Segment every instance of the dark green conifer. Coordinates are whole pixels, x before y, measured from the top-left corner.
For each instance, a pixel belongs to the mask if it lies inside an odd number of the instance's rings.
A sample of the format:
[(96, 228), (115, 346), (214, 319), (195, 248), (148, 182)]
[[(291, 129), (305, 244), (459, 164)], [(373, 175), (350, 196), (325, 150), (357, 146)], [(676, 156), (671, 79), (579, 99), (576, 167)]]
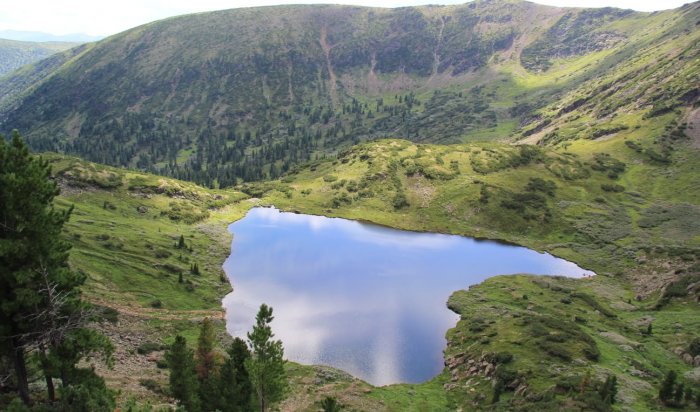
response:
[(256, 317), (256, 322), (252, 331), (247, 334), (250, 347), (252, 348), (252, 357), (246, 361), (246, 368), (250, 377), (258, 407), (260, 412), (264, 412), (269, 409), (271, 405), (281, 400), (287, 387), (287, 379), (284, 366), (282, 341), (272, 339), (274, 335), (269, 324), (275, 318), (272, 316), (273, 310), (265, 304), (262, 304)]
[(113, 347), (107, 338), (85, 326), (92, 319), (89, 305), (81, 300), (80, 287), (85, 281), (85, 276), (71, 270), (68, 265), (69, 244), (61, 237), (63, 226), (68, 220), (72, 209), (60, 211), (54, 208), (53, 199), (59, 192), (56, 183), (50, 179), (50, 167), (47, 161), (32, 156), (17, 131), (13, 131), (12, 141), (8, 143), (0, 135), (0, 234), (0, 338), (0, 351), (13, 361), (14, 379), (20, 399), (25, 403), (30, 403), (28, 385), (29, 375), (26, 356), (28, 348), (35, 348), (41, 369), (44, 374), (49, 401), (55, 398), (53, 379), (59, 376), (63, 382), (62, 402), (69, 400), (71, 394), (81, 394), (81, 404), (94, 404), (95, 410), (113, 409), (114, 401), (112, 394), (107, 390), (102, 379), (89, 370), (77, 368), (78, 361), (91, 354), (101, 354), (109, 364)]
[(674, 393), (675, 383), (677, 376), (676, 371), (670, 370), (667, 374), (660, 388), (659, 393), (659, 398), (662, 402), (667, 403), (670, 401)]
[(166, 359), (170, 370), (170, 390), (172, 395), (178, 402), (182, 406), (189, 412), (196, 412), (200, 411), (200, 401), (198, 395), (199, 384), (195, 370), (195, 365), (192, 350), (187, 347), (186, 339), (182, 336), (178, 335), (166, 355)]

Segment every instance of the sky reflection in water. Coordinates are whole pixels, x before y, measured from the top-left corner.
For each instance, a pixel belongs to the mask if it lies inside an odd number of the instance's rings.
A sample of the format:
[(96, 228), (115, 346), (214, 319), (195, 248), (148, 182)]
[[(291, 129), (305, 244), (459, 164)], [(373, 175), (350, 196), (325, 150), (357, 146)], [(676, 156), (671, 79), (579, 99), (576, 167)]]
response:
[(445, 331), (456, 324), (458, 316), (447, 309), (446, 302), (451, 293), (498, 274), (521, 273), (578, 276), (591, 273), (570, 262), (524, 248), (457, 236), (400, 231), (349, 220), (280, 212), (273, 208), (254, 208), (242, 219), (228, 226), (234, 237), (231, 254), (223, 266), (236, 290), (224, 298), (229, 334), (242, 337), (251, 329), (259, 304), (266, 303), (274, 308), (273, 332), (283, 341), (287, 358), (301, 363), (333, 365), (376, 385), (404, 382), (422, 382), (438, 374), (443, 366), (442, 352), (445, 346)]

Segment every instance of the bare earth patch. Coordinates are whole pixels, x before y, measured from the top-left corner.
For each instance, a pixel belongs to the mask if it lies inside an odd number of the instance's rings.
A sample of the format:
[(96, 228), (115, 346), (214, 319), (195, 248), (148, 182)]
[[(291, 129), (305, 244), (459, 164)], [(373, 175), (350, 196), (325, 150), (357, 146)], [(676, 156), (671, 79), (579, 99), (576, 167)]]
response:
[(416, 175), (409, 178), (409, 188), (420, 200), (420, 207), (427, 208), (434, 197), (436, 191), (434, 187), (424, 176), (420, 175)]

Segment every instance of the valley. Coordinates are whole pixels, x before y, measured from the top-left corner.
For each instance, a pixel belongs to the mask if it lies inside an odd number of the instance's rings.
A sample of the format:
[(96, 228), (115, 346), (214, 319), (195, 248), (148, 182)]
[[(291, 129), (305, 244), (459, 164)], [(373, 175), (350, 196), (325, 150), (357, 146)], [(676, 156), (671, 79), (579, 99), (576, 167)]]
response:
[[(0, 131), (19, 129), (34, 152), (51, 164), (51, 180), (61, 189), (53, 204), (60, 210), (74, 207), (61, 238), (71, 244), (69, 268), (87, 279), (80, 292), (101, 314), (92, 326), (110, 338), (115, 348), (113, 367), (96, 360), (83, 361), (105, 379), (123, 410), (156, 410), (173, 407), (165, 352), (180, 335), (196, 343), (203, 319), (211, 318), (220, 349), (232, 342), (221, 301), (233, 288), (223, 268), (233, 243), (228, 228), (259, 206), (326, 218), (341, 218), (395, 229), (500, 241), (553, 255), (597, 274), (579, 279), (523, 273), (505, 274), (455, 288), (443, 304), (459, 318), (445, 334), (444, 368), (427, 382), (374, 386), (344, 371), (326, 366), (286, 362), (289, 385), (279, 410), (317, 411), (328, 395), (349, 410), (423, 411), (484, 410), (691, 410), (700, 396), (700, 306), (700, 146), (700, 3), (648, 14), (611, 8), (570, 10), (514, 0), (479, 0), (461, 5), (387, 9), (344, 6), (284, 6), (233, 9), (164, 19), (67, 50), (0, 77)], [(672, 370), (690, 398), (660, 399), (660, 386)], [(0, 406), (17, 396), (1, 386)]]
[[(75, 159), (55, 157), (54, 172), (65, 181), (61, 203), (76, 205), (76, 216), (68, 226), (69, 236), (80, 235), (73, 252), (75, 267), (92, 274), (86, 293), (96, 302), (125, 302), (115, 308), (128, 319), (123, 326), (108, 327), (124, 345), (123, 359), (145, 369), (164, 386), (164, 374), (134, 351), (139, 345), (179, 333), (196, 338), (196, 320), (220, 312), (220, 299), (231, 289), (220, 270), (229, 248), (227, 224), (244, 216), (254, 205), (271, 205), (298, 212), (358, 219), (404, 229), (449, 233), (504, 240), (562, 256), (596, 272), (598, 276), (581, 280), (524, 276), (499, 276), (451, 297), (448, 306), (462, 316), (456, 327), (447, 333), (446, 370), (428, 383), (374, 388), (347, 375), (321, 368), (289, 364), (293, 390), (286, 405), (311, 407), (325, 392), (356, 408), (420, 408), (414, 400), (422, 398), (431, 405), (480, 404), (480, 394), (489, 393), (495, 366), (488, 373), (487, 353), (513, 353), (512, 369), (524, 374), (519, 382), (535, 393), (524, 404), (541, 404), (540, 396), (549, 396), (553, 406), (570, 397), (550, 393), (552, 386), (589, 372), (591, 379), (603, 379), (607, 372), (624, 378), (620, 390), (628, 405), (643, 409), (654, 403), (655, 380), (669, 367), (692, 374), (693, 367), (672, 351), (691, 339), (697, 326), (696, 291), (670, 298), (658, 286), (672, 282), (691, 282), (697, 267), (693, 243), (697, 241), (697, 198), (690, 179), (697, 165), (690, 142), (681, 144), (674, 154), (675, 182), (689, 181), (689, 190), (664, 192), (665, 166), (650, 161), (634, 162), (640, 155), (619, 138), (606, 141), (618, 162), (636, 165), (612, 180), (588, 150), (601, 143), (587, 141), (565, 153), (541, 148), (539, 160), (482, 174), (472, 168), (502, 163), (502, 158), (483, 165), (473, 151), (482, 150), (511, 154), (521, 151), (516, 146), (492, 144), (451, 146), (417, 145), (396, 139), (357, 146), (337, 160), (318, 161), (281, 180), (243, 185), (238, 191), (214, 191), (187, 183), (91, 164)], [(545, 355), (530, 337), (532, 324), (518, 322), (522, 315), (582, 320), (567, 326), (591, 338), (598, 353), (597, 359), (571, 364), (570, 359), (587, 359), (584, 349), (569, 348), (567, 355)], [(554, 194), (521, 210), (508, 208), (507, 200), (529, 186), (534, 175), (554, 184)], [(129, 376), (118, 376), (118, 371), (104, 371), (121, 387), (129, 387), (141, 399), (161, 399)], [(566, 156), (584, 177), (571, 180), (557, 176), (558, 156)], [(610, 182), (625, 182), (625, 192), (607, 191), (601, 188)], [(178, 235), (184, 234), (193, 251), (176, 249)], [(105, 265), (128, 276), (96, 276), (107, 272), (96, 265)], [(674, 213), (679, 207), (686, 216), (659, 220), (658, 213)], [(407, 203), (397, 205), (396, 179), (400, 182)], [(187, 270), (195, 260), (203, 270), (194, 277)], [(305, 387), (313, 387), (316, 397), (300, 397)], [(475, 360), (486, 365), (475, 370), (466, 365)], [(133, 227), (140, 227), (139, 241), (133, 240)], [(91, 217), (87, 223), (78, 217), (84, 211)], [(642, 333), (651, 322), (654, 334)], [(177, 282), (178, 273), (184, 273), (184, 285)], [(558, 330), (564, 326), (547, 324), (543, 327)], [(150, 282), (138, 287), (133, 281)], [(505, 391), (504, 400), (515, 395)], [(589, 214), (598, 209), (595, 221)], [(638, 216), (633, 224), (628, 215)]]

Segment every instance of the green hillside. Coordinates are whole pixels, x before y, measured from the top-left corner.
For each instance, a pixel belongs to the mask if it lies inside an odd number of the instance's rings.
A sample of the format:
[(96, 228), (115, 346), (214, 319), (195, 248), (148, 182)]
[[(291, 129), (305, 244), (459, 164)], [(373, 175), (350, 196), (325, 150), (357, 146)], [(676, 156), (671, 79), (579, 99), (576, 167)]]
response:
[(9, 73), (17, 69), (22, 66), (35, 62), (78, 45), (78, 43), (62, 42), (30, 42), (0, 39), (0, 77)]
[[(689, 115), (694, 119), (700, 111), (696, 109), (660, 116), (626, 134), (620, 133), (601, 142), (581, 140), (559, 149), (481, 143), (455, 146), (416, 145), (400, 140), (382, 141), (359, 146), (340, 155), (337, 160), (312, 163), (274, 184), (253, 184), (242, 189), (287, 210), (366, 220), (404, 229), (434, 231), (505, 240), (562, 256), (596, 272), (599, 276), (577, 280), (523, 276), (495, 277), (467, 290), (454, 293), (447, 305), (463, 316), (455, 329), (449, 330), (444, 387), (452, 404), (469, 409), (524, 410), (548, 410), (576, 408), (606, 410), (597, 393), (607, 376), (616, 376), (619, 385), (618, 406), (624, 410), (663, 410), (657, 396), (660, 380), (672, 368), (685, 377), (685, 385), (697, 386), (697, 365), (689, 353), (689, 343), (698, 338), (700, 261), (700, 203), (696, 182), (699, 158), (695, 131), (677, 133), (665, 162), (648, 155), (665, 143), (661, 137)], [(499, 387), (499, 400), (492, 405), (495, 385)]]
[[(295, 211), (364, 220), (404, 229), (450, 233), (505, 240), (562, 256), (596, 272), (599, 276), (580, 280), (523, 276), (496, 277), (451, 297), (448, 306), (462, 316), (455, 329), (449, 330), (445, 372), (426, 384), (375, 388), (341, 373), (318, 367), (289, 365), (292, 389), (284, 406), (294, 410), (311, 410), (324, 395), (336, 396), (343, 404), (358, 410), (457, 409), (515, 409), (600, 408), (598, 389), (607, 376), (616, 376), (619, 383), (618, 407), (636, 410), (658, 410), (657, 390), (665, 372), (677, 370), (686, 384), (697, 385), (697, 374), (686, 360), (690, 344), (697, 336), (700, 246), (700, 201), (694, 178), (699, 167), (696, 128), (698, 108), (678, 114), (670, 113), (647, 120), (657, 127), (639, 127), (601, 141), (579, 140), (561, 149), (482, 142), (458, 145), (418, 145), (402, 140), (384, 140), (355, 147), (330, 160), (315, 161), (298, 168), (280, 180), (246, 184), (234, 191), (205, 189), (192, 184), (88, 163), (77, 159), (51, 156), (55, 175), (62, 187), (61, 205), (77, 205), (66, 235), (73, 239), (72, 265), (88, 274), (87, 296), (94, 302), (117, 310), (120, 324), (103, 327), (117, 343), (122, 361), (112, 370), (99, 367), (113, 387), (123, 388), (122, 400), (132, 396), (157, 402), (168, 402), (157, 388), (140, 384), (147, 377), (165, 388), (167, 375), (135, 350), (148, 342), (167, 343), (176, 332), (194, 336), (197, 320), (220, 311), (219, 299), (230, 290), (219, 269), (228, 252), (227, 224), (258, 203)], [(689, 115), (691, 124), (674, 143), (668, 162), (660, 162), (628, 145), (629, 141), (647, 148), (658, 147), (658, 138)], [(201, 275), (193, 275), (187, 270), (194, 261), (203, 269)], [(492, 406), (494, 384), (503, 388), (498, 402)], [(186, 249), (176, 248), (180, 234), (186, 238)]]
[[(630, 102), (652, 103), (664, 92), (690, 105), (696, 98), (697, 77), (698, 3), (667, 12), (643, 13), (614, 9), (562, 9), (518, 1), (475, 1), (464, 5), (385, 9), (338, 6), (285, 6), (229, 10), (176, 17), (138, 27), (103, 40), (33, 81), (19, 75), (0, 83), (6, 92), (0, 99), (0, 129), (20, 128), (36, 150), (62, 151), (107, 164), (135, 167), (215, 187), (279, 176), (297, 163), (333, 154), (361, 141), (398, 137), (417, 142), (452, 143), (509, 139), (514, 134), (525, 136), (554, 133), (565, 138), (583, 130), (587, 122), (604, 120), (629, 111)], [(612, 106), (606, 93), (663, 76), (673, 80), (673, 91), (660, 84), (623, 94)], [(573, 131), (563, 127), (555, 131), (565, 113), (568, 120), (579, 115)], [(609, 103), (579, 117), (584, 98), (587, 111), (598, 99)], [(631, 127), (621, 115), (612, 127)], [(33, 84), (29, 90), (16, 84)]]

